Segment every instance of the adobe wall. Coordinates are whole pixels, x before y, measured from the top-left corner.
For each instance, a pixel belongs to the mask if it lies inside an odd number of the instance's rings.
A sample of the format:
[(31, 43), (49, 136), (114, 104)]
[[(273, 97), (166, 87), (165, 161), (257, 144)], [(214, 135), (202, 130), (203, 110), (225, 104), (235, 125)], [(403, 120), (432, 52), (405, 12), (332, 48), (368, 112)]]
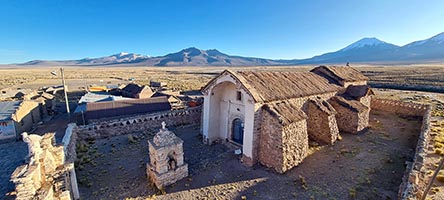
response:
[(428, 105), (419, 104), (392, 100), (372, 98), (371, 105), (372, 109), (385, 111), (397, 114), (413, 116), (422, 116), (422, 124), (415, 151), (413, 162), (408, 162), (406, 170), (403, 177), (402, 182), (399, 188), (398, 195), (398, 199), (416, 199), (421, 196), (426, 187), (429, 178), (426, 174), (426, 170), (423, 166), (424, 160), (426, 156), (426, 152), (430, 138), (430, 122), (432, 107)]
[(39, 103), (32, 101), (23, 101), (20, 105), (16, 112), (13, 116), (13, 118), (17, 123), (16, 122), (17, 128), (19, 133), (31, 130), (32, 126), (40, 121), (41, 121), (40, 110)]
[(166, 122), (167, 126), (177, 126), (198, 123), (202, 122), (201, 121), (202, 106), (180, 110), (176, 110), (156, 113), (127, 117), (123, 118), (104, 121), (96, 121), (84, 126), (78, 126), (76, 129), (77, 135), (79, 139), (94, 138), (100, 138), (112, 136), (128, 134), (136, 132), (143, 132), (155, 128), (160, 127), (161, 122)]

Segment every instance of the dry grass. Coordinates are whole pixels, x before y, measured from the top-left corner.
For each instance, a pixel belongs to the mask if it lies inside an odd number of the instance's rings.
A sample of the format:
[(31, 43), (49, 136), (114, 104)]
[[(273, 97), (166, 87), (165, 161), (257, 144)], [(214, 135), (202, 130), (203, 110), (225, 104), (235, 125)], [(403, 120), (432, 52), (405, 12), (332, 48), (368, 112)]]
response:
[(390, 88), (397, 89), (420, 90), (425, 91), (444, 92), (444, 82), (441, 81), (444, 80), (444, 65), (440, 64), (425, 64), (421, 65), (411, 65), (389, 66), (382, 66), (380, 67), (376, 66), (359, 68), (366, 76), (370, 78), (369, 84), (375, 87)]
[[(65, 67), (65, 76), (69, 85), (71, 79), (80, 81), (82, 85), (94, 83), (99, 80), (121, 82), (125, 82), (130, 78), (135, 78), (137, 83), (142, 84), (148, 84), (150, 80), (166, 82), (170, 88), (174, 88), (180, 90), (194, 90), (199, 89), (203, 86), (214, 76), (218, 73), (228, 68), (234, 71), (242, 71), (246, 70), (259, 71), (308, 71), (317, 65), (310, 66), (269, 66), (247, 67), (139, 67), (134, 67), (130, 66), (126, 67), (117, 66), (99, 67)], [(374, 86), (385, 87), (415, 89), (421, 90), (444, 91), (444, 64), (428, 64), (423, 65), (411, 65), (389, 66), (367, 65), (353, 65), (371, 79), (368, 82)], [(60, 83), (60, 77), (50, 75), (51, 71), (58, 71), (59, 67), (42, 67), (28, 67), (0, 68), (0, 89), (10, 87), (34, 87), (51, 86)], [(76, 89), (79, 87), (70, 87)]]

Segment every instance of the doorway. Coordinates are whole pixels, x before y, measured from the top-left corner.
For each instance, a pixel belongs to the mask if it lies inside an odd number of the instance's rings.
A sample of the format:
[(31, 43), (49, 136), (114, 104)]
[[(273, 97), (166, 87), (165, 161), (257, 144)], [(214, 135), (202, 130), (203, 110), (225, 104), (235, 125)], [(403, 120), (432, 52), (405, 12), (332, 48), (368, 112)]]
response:
[(243, 138), (244, 128), (244, 124), (241, 119), (237, 118), (233, 120), (232, 125), (232, 140), (237, 143), (239, 144), (243, 144)]

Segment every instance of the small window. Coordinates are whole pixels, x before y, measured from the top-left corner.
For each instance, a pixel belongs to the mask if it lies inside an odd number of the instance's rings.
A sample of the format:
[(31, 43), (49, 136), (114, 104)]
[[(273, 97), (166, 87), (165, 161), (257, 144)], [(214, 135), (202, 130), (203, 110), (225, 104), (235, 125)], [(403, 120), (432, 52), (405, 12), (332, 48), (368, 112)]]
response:
[(241, 91), (237, 91), (236, 99), (239, 101), (242, 101), (242, 95)]

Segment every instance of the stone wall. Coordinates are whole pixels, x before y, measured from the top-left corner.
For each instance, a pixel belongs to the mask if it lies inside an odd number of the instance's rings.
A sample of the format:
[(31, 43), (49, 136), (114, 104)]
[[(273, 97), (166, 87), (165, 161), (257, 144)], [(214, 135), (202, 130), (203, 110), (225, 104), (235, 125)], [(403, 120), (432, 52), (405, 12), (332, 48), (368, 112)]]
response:
[(339, 104), (335, 101), (330, 101), (330, 103), (334, 108), (337, 111), (336, 118), (338, 128), (341, 132), (345, 132), (355, 134), (367, 127), (368, 123), (369, 108), (367, 111), (359, 112), (343, 106)]
[(165, 121), (168, 126), (175, 126), (191, 124), (196, 123), (200, 123), (201, 119), (202, 107), (194, 107), (192, 108), (155, 113), (128, 117), (123, 118), (104, 121), (96, 121), (84, 126), (80, 126), (76, 128), (77, 135), (80, 139), (95, 138), (100, 138), (112, 136), (128, 134), (136, 132), (141, 132), (154, 129), (160, 127), (161, 122)]
[(260, 104), (256, 104), (255, 107), (254, 119), (253, 130), (253, 157), (250, 163), (248, 163), (246, 162), (250, 160), (242, 159), (242, 162), (246, 164), (248, 166), (252, 166), (257, 163), (259, 156), (259, 149), (261, 137), (261, 133), (262, 113), (262, 109), (260, 106)]
[(282, 173), (298, 165), (306, 156), (308, 152), (308, 142), (307, 125), (306, 120), (295, 122), (286, 126), (284, 126), (273, 116), (267, 112), (262, 112), (262, 120), (261, 134), (259, 144), (259, 162), (265, 166), (274, 169), (277, 173)]
[(425, 189), (429, 179), (426, 174), (426, 170), (423, 166), (423, 163), (426, 156), (426, 152), (430, 138), (430, 121), (432, 108), (430, 105), (418, 104), (414, 103), (397, 101), (393, 100), (372, 98), (371, 105), (372, 109), (385, 111), (391, 113), (412, 116), (422, 116), (422, 124), (415, 151), (413, 162), (407, 162), (407, 166), (398, 193), (398, 199), (416, 199), (420, 197)]
[(306, 119), (301, 121), (295, 122), (284, 127), (282, 137), (283, 144), (282, 155), (283, 159), (282, 168), (282, 172), (281, 173), (291, 169), (301, 163), (303, 159), (307, 156), (308, 152), (308, 147), (309, 147), (308, 143), (307, 124)]
[(258, 159), (261, 164), (267, 167), (272, 168), (277, 171), (282, 171), (281, 164), (279, 163), (283, 163), (282, 156), (282, 126), (277, 119), (267, 112), (262, 112), (261, 127), (261, 132), (259, 144), (259, 155)]
[(426, 111), (429, 107), (428, 105), (407, 102), (395, 101), (397, 100), (384, 99), (372, 98), (371, 101), (371, 107), (372, 109), (385, 111), (393, 113), (398, 114), (413, 116), (423, 116)]
[(296, 105), (299, 109), (304, 110), (306, 110), (307, 102), (310, 100), (322, 100), (326, 101), (330, 99), (332, 97), (336, 95), (336, 92), (329, 92), (331, 93), (326, 93), (322, 94), (309, 96), (305, 97), (289, 99), (288, 101), (293, 105)]
[(341, 85), (342, 84), (344, 88), (346, 88), (351, 85), (367, 85), (367, 81), (347, 81), (349, 82), (345, 81), (341, 81)]
[(316, 105), (314, 101), (308, 103), (307, 110), (307, 117), (308, 115), (307, 124), (308, 134), (311, 139), (317, 142), (324, 144), (332, 144), (338, 139), (339, 132), (335, 116), (336, 112), (332, 111), (328, 112), (330, 110), (323, 110), (318, 106), (322, 106), (322, 103), (323, 102), (319, 102), (321, 105)]
[(78, 139), (77, 132), (77, 127), (75, 123), (69, 123), (65, 131), (65, 134), (62, 140), (64, 152), (65, 154), (65, 164), (67, 167), (66, 179), (69, 184), (69, 186), (73, 199), (79, 199), (80, 197), (75, 169), (74, 163), (77, 157), (76, 149), (77, 139)]
[(63, 150), (63, 146), (55, 145), (54, 133), (48, 133), (42, 136), (32, 134), (28, 136), (25, 132), (22, 137), (28, 145), (29, 152), (28, 163), (17, 168), (13, 173), (10, 180), (15, 184), (16, 199), (59, 199), (66, 200), (71, 199), (71, 194), (69, 190), (69, 183), (66, 179), (67, 170), (69, 170), (69, 166), (65, 166), (65, 155)]
[(76, 160), (77, 156), (76, 151), (76, 145), (78, 137), (77, 135), (78, 129), (77, 131), (78, 128), (75, 123), (72, 123), (68, 124), (66, 131), (65, 129), (65, 134), (62, 140), (62, 142), (64, 146), (65, 158), (67, 162), (72, 162), (72, 163)]
[(362, 97), (359, 99), (359, 103), (360, 102), (365, 106), (369, 108), (373, 107), (371, 105), (371, 101), (373, 97), (373, 95), (369, 95), (367, 96)]

